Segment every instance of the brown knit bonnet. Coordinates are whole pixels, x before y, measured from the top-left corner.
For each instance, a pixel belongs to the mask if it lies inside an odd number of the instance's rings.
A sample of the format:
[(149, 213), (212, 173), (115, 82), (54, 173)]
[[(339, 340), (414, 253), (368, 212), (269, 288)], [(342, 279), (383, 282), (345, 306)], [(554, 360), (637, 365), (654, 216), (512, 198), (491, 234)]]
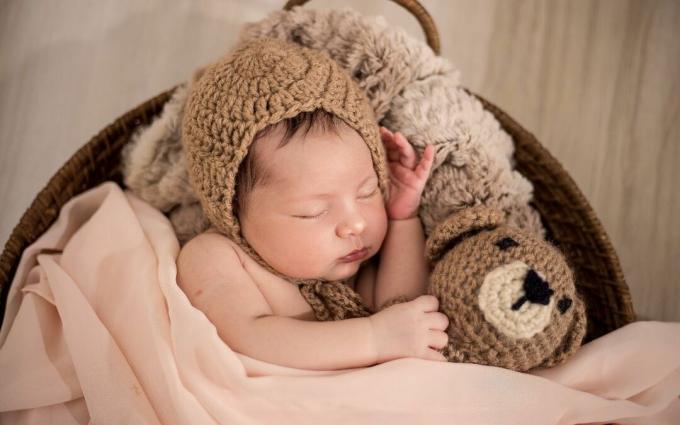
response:
[[(389, 180), (385, 153), (374, 112), (364, 92), (346, 71), (324, 53), (278, 39), (261, 38), (239, 46), (231, 53), (206, 68), (191, 90), (185, 108), (182, 125), (182, 142), (186, 157), (190, 182), (210, 223), (237, 244), (249, 255), (269, 271), (293, 283), (306, 285), (321, 291), (330, 289), (323, 280), (293, 278), (282, 274), (265, 262), (242, 236), (240, 224), (234, 212), (235, 183), (238, 170), (258, 130), (305, 112), (310, 112), (320, 108), (338, 117), (360, 134), (369, 147), (383, 199), (387, 200)], [(343, 284), (331, 286), (339, 289), (354, 302), (359, 301), (358, 295)], [(320, 300), (310, 296), (307, 300), (312, 304)]]

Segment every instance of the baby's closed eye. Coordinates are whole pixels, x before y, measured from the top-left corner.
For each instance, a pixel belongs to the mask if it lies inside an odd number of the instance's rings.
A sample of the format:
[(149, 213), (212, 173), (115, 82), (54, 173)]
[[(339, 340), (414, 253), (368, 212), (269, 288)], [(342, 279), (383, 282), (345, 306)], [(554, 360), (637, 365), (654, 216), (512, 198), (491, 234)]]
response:
[(318, 218), (325, 214), (328, 211), (326, 210), (325, 210), (320, 213), (308, 215), (294, 215), (293, 217), (297, 218), (306, 219), (313, 219)]
[[(293, 217), (303, 219), (313, 219), (318, 218), (326, 214), (329, 210), (324, 210), (319, 212), (313, 212), (293, 215)], [(377, 187), (367, 194), (358, 196), (359, 199), (368, 199), (373, 197), (379, 193), (379, 187)]]

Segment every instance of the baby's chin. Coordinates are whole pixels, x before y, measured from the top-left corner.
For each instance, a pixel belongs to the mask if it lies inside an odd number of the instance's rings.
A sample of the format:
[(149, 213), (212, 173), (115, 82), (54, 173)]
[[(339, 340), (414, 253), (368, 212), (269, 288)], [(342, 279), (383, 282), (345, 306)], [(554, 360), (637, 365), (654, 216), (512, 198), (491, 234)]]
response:
[(357, 261), (349, 263), (342, 263), (338, 262), (334, 270), (335, 278), (329, 279), (327, 280), (343, 280), (351, 277), (355, 275), (363, 265), (370, 261), (370, 257), (361, 261)]
[(337, 262), (325, 273), (321, 275), (309, 276), (296, 276), (300, 279), (313, 279), (329, 281), (336, 281), (348, 279), (356, 274), (361, 266), (369, 260), (365, 260), (348, 263)]

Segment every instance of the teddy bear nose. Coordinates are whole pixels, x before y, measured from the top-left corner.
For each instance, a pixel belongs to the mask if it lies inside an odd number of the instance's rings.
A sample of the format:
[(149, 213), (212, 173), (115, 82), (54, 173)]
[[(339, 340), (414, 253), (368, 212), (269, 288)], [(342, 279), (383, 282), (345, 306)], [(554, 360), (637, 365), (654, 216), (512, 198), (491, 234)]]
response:
[(549, 286), (548, 282), (539, 276), (533, 268), (528, 270), (523, 282), (524, 295), (517, 300), (511, 307), (512, 310), (517, 310), (526, 302), (534, 303), (544, 305), (549, 305), (550, 297), (555, 293)]

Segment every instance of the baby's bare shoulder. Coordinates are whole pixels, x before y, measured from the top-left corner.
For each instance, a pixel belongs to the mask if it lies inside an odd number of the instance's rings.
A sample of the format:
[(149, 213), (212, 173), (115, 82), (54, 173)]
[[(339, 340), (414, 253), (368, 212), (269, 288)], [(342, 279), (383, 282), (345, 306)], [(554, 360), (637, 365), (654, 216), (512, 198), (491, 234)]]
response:
[(204, 253), (208, 251), (212, 252), (213, 250), (218, 253), (223, 253), (226, 251), (233, 251), (242, 261), (240, 252), (241, 250), (236, 243), (224, 235), (215, 230), (210, 229), (197, 235), (184, 245), (180, 251), (180, 255), (184, 251), (201, 251)]
[(216, 232), (204, 232), (194, 237), (181, 248), (176, 262), (178, 271), (178, 284), (184, 289), (190, 286), (203, 285), (208, 282), (212, 282), (241, 275), (243, 264), (239, 255), (235, 249), (235, 244), (227, 237)]
[(218, 329), (225, 326), (227, 319), (235, 323), (258, 316), (272, 314), (271, 308), (263, 297), (254, 281), (245, 269), (235, 249), (236, 244), (220, 233), (205, 232), (193, 238), (181, 249), (177, 259), (177, 282), (194, 306), (205, 312), (213, 322), (221, 324)]

